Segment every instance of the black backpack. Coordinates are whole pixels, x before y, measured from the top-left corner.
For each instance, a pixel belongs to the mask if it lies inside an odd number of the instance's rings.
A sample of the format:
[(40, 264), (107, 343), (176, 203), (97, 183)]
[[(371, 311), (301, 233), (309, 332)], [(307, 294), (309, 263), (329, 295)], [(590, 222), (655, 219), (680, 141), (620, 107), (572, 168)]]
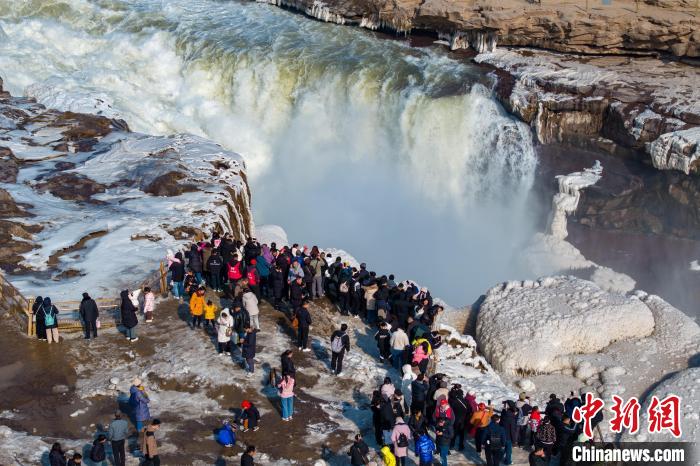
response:
[(91, 461), (99, 462), (105, 460), (106, 458), (104, 444), (102, 443), (94, 443), (91, 449), (90, 456)]
[(404, 433), (400, 433), (400, 434), (397, 440), (397, 446), (401, 448), (405, 448), (409, 446), (408, 438), (407, 437)]
[(501, 437), (499, 432), (491, 432), (489, 436), (488, 442), (488, 446), (489, 450), (493, 451), (502, 449), (503, 448), (503, 444), (501, 440)]

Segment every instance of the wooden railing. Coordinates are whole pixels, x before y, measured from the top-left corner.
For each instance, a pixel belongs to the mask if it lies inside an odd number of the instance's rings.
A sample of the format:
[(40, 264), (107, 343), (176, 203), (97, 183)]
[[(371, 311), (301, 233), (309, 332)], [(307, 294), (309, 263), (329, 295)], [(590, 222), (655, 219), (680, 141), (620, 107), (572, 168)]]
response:
[[(0, 309), (4, 309), (16, 318), (25, 330), (27, 335), (34, 335), (36, 330), (32, 308), (35, 297), (26, 297), (13, 285), (7, 279), (4, 274), (0, 272)], [(66, 331), (79, 330), (83, 328), (79, 313), (80, 301), (55, 301), (51, 303), (59, 309), (58, 320), (59, 328)], [(104, 328), (117, 326), (120, 321), (119, 307), (121, 298), (94, 298), (100, 312), (100, 326)], [(158, 270), (153, 275), (142, 282), (140, 286), (141, 290), (147, 286), (151, 287), (152, 291), (164, 295), (168, 293), (167, 279), (168, 269), (164, 263), (160, 262)]]
[(32, 317), (30, 301), (20, 293), (18, 289), (8, 281), (3, 273), (0, 273), (0, 308), (4, 309), (20, 321), (20, 324), (24, 326), (28, 335), (31, 335), (32, 327)]

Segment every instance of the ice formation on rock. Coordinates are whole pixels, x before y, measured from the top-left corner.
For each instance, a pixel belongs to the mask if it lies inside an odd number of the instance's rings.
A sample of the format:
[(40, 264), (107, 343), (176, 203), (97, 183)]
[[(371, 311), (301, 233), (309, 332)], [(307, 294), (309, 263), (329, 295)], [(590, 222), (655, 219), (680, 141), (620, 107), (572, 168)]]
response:
[(115, 289), (134, 285), (151, 276), (157, 269), (166, 249), (177, 249), (186, 242), (216, 229), (233, 233), (238, 237), (245, 236), (251, 229), (250, 201), (243, 158), (204, 138), (186, 134), (167, 136), (148, 136), (128, 131), (125, 123), (98, 116), (50, 110), (30, 100), (8, 97), (0, 106), (6, 116), (0, 123), (0, 133), (10, 158), (17, 166), (16, 179), (8, 179), (2, 185), (10, 201), (22, 202), (16, 218), (9, 219), (32, 233), (20, 239), (30, 246), (20, 253), (23, 259), (7, 267), (21, 267), (22, 276), (11, 280), (27, 295), (40, 294), (59, 300), (74, 299), (84, 290), (96, 296), (111, 296)]
[(477, 319), (476, 337), (480, 349), (496, 369), (508, 373), (545, 373), (571, 368), (571, 355), (598, 352), (617, 340), (648, 336), (654, 329), (654, 319), (648, 307), (637, 298), (604, 291), (594, 283), (573, 277), (550, 277), (533, 282), (510, 282), (496, 286), (487, 292), (485, 300), (481, 305)]
[[(661, 383), (650, 392), (644, 401), (641, 408), (640, 431), (634, 435), (627, 433), (623, 434), (622, 441), (633, 441), (676, 442), (697, 440), (700, 436), (700, 367), (693, 367), (679, 372)], [(662, 400), (671, 394), (680, 397), (680, 425), (682, 434), (680, 438), (676, 438), (668, 431), (650, 434), (645, 427), (649, 425), (648, 409), (653, 396)]]

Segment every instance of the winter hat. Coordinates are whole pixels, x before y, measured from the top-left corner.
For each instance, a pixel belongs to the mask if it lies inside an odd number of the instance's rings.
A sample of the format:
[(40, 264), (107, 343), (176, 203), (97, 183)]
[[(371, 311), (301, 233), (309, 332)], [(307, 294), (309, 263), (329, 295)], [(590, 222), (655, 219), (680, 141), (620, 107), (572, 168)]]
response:
[(519, 401), (525, 401), (526, 397), (526, 392), (520, 392), (519, 395)]
[(476, 394), (474, 390), (470, 390), (466, 393), (471, 396), (475, 396)]
[(132, 384), (135, 386), (140, 386), (142, 385), (142, 381), (139, 377), (135, 377), (132, 381)]
[(252, 405), (248, 400), (244, 400), (241, 404), (241, 408), (245, 409), (249, 409)]
[(90, 299), (90, 297), (88, 293), (86, 292), (85, 291), (82, 295), (84, 300), (86, 300)]
[(486, 407), (486, 406), (483, 402), (478, 404), (478, 409), (481, 410), (485, 409)]
[(256, 265), (257, 262), (256, 259), (251, 259), (251, 265)]

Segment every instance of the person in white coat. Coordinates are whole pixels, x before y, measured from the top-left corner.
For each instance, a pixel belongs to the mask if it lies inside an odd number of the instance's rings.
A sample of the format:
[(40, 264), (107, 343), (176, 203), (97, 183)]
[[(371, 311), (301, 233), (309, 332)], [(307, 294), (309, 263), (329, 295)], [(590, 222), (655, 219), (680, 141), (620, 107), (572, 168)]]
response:
[(144, 303), (143, 310), (145, 317), (147, 323), (152, 322), (153, 318), (153, 313), (155, 306), (155, 294), (152, 292), (150, 287), (144, 287)]
[(390, 342), (392, 363), (393, 367), (398, 370), (401, 370), (402, 366), (402, 356), (405, 348), (410, 344), (408, 335), (406, 333), (400, 326), (392, 334), (390, 338)]
[(260, 330), (259, 320), (259, 316), (258, 299), (254, 293), (250, 290), (248, 290), (243, 294), (242, 299), (243, 306), (250, 317), (250, 323), (253, 328)]
[(218, 354), (220, 355), (226, 352), (226, 354), (230, 354), (231, 350), (231, 336), (233, 333), (233, 320), (229, 312), (228, 308), (224, 308), (221, 312), (219, 317), (216, 322), (217, 326), (217, 332)]

